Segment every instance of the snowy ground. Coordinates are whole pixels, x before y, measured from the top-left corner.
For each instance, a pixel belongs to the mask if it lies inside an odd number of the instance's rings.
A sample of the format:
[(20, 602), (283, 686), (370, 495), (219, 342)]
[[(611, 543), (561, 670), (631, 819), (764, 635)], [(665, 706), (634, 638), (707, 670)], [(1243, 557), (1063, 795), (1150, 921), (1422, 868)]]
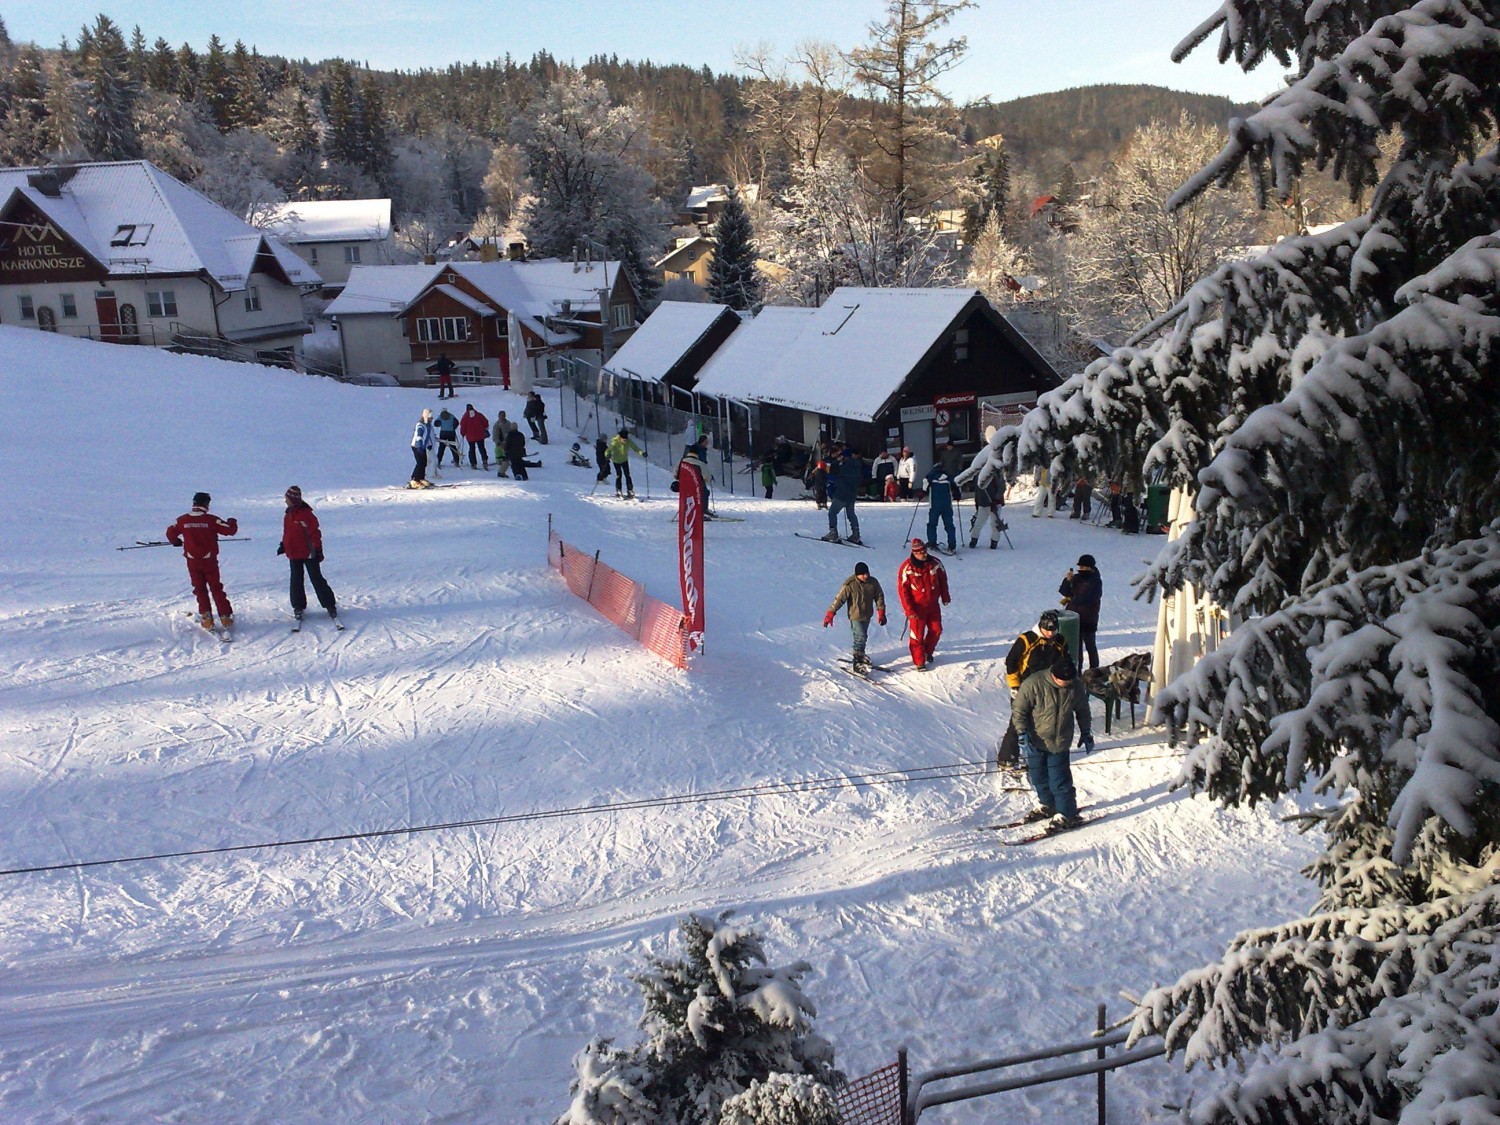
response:
[[(1082, 550), (1098, 555), (1106, 584), (1104, 659), (1148, 647), (1155, 610), (1126, 597), (1126, 577), (1160, 542), (1008, 509), (1015, 550), (966, 552), (949, 564), (954, 599), (935, 671), (910, 670), (896, 627), (872, 637), (872, 655), (901, 669), (876, 686), (836, 670), (848, 626), (819, 627), (836, 587), (862, 556), (891, 594), (912, 508), (862, 504), (867, 553), (793, 538), (826, 525), (807, 502), (716, 493), (719, 510), (745, 519), (707, 527), (708, 652), (684, 675), (644, 652), (569, 593), (545, 561), (547, 523), (671, 603), (677, 595), (666, 472), (653, 468), (647, 505), (587, 497), (594, 474), (566, 466), (555, 395), (553, 440), (530, 484), (445, 469), (448, 491), (404, 492), (411, 425), (430, 392), (345, 386), (296, 374), (0, 329), (0, 404), (12, 432), (0, 456), (11, 489), (0, 556), (0, 869), (364, 832), (987, 759), (1005, 718), (1001, 658)], [(812, 962), (807, 989), (850, 1077), (887, 1065), (905, 1043), (915, 1070), (1080, 1038), (1101, 1001), (1123, 1016), (1122, 999), (1212, 957), (1235, 930), (1297, 912), (1312, 892), (1295, 874), (1312, 849), (1268, 809), (1236, 814), (1165, 791), (1176, 764), (1157, 731), (1128, 729), (1075, 766), (1081, 797), (1109, 820), (1029, 849), (1004, 848), (980, 826), (1020, 814), (1030, 802), (989, 777), (830, 789), (5, 877), (0, 927), (0, 1117), (7, 1121), (548, 1121), (566, 1107), (571, 1055), (594, 1034), (634, 1041), (639, 995), (626, 977), (667, 946), (681, 913), (730, 909), (766, 930), (774, 960)], [(158, 537), (199, 488), (252, 540), (223, 545), (222, 566), (241, 629), (228, 647), (195, 627), (179, 552), (113, 548)], [(284, 488), (297, 482), (324, 524), (328, 574), (350, 628), (339, 635), (314, 610), (302, 635), (289, 635), (285, 563), (275, 556)], [(929, 1111), (924, 1122), (1091, 1120), (1090, 1080)], [(1157, 1061), (1111, 1079), (1112, 1120), (1153, 1121), (1207, 1077)], [(489, 388), (461, 398), (486, 412), (520, 414), (520, 397)]]

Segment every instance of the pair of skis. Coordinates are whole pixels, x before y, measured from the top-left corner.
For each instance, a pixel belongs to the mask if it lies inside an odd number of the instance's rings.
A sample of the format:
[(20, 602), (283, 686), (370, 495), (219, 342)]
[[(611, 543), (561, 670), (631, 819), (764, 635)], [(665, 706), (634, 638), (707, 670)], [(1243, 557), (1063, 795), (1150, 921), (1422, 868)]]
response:
[(1022, 828), (1029, 828), (1033, 825), (1040, 826), (1022, 836), (1005, 838), (1001, 840), (1002, 845), (1012, 847), (1028, 845), (1084, 827), (1102, 818), (1098, 816), (1082, 817), (1083, 810), (1093, 806), (1080, 806), (1079, 811), (1080, 816), (1077, 823), (1067, 827), (1056, 826), (1050, 821), (1039, 821), (1024, 817), (1009, 821), (984, 826), (984, 830), (999, 832)]
[(829, 539), (824, 536), (816, 536), (800, 532), (792, 533), (798, 537), (810, 540), (852, 547), (859, 549), (870, 549), (870, 543), (862, 541), (857, 543), (842, 537), (836, 540)]

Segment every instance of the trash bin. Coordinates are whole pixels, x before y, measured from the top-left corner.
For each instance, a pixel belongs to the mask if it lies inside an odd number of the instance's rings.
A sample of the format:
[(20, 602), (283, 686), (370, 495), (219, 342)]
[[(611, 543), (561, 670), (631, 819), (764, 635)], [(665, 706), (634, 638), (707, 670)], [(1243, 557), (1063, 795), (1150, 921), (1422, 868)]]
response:
[(1170, 489), (1166, 484), (1148, 484), (1146, 491), (1146, 511), (1147, 531), (1155, 533), (1165, 531), (1167, 526)]
[(1060, 609), (1058, 613), (1059, 624), (1057, 629), (1064, 639), (1065, 645), (1073, 660), (1075, 667), (1081, 667), (1081, 651), (1080, 622), (1078, 613), (1070, 610)]

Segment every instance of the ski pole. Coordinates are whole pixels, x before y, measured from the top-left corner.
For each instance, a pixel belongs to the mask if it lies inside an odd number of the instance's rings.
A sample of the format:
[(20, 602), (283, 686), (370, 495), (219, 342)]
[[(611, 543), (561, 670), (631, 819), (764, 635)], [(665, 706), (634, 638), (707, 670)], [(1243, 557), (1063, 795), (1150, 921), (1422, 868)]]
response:
[[(133, 545), (117, 547), (116, 550), (129, 550), (174, 545), (165, 540), (156, 541), (138, 541)], [(221, 537), (218, 542), (249, 541), (251, 537)]]

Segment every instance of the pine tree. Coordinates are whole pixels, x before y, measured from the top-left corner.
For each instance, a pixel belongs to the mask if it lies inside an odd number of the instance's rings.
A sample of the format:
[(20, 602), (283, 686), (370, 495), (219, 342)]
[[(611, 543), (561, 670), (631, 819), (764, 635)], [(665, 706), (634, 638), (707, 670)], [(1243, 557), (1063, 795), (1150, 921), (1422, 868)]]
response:
[(389, 194), (393, 163), (390, 125), (380, 84), (374, 75), (366, 73), (360, 80), (357, 93), (357, 129), (359, 137), (359, 166), (374, 179), (384, 194)]
[(178, 93), (177, 58), (169, 43), (163, 38), (158, 37), (155, 41), (147, 61), (145, 82), (149, 88), (165, 93)]
[(229, 60), (221, 40), (217, 35), (211, 35), (208, 47), (197, 68), (196, 97), (203, 101), (215, 126), (222, 132), (235, 128), (234, 113), (235, 88)]
[(42, 54), (35, 45), (27, 45), (20, 50), (8, 78), (8, 112), (0, 128), (0, 160), (11, 165), (25, 166), (39, 163), (50, 146), (47, 121), (48, 91)]
[(737, 191), (731, 184), (725, 205), (714, 227), (715, 249), (709, 272), (708, 291), (711, 300), (739, 311), (757, 312), (764, 300), (763, 282), (757, 263), (757, 256), (750, 217)]
[(1002, 232), (1008, 219), (1011, 192), (1009, 160), (1002, 138), (997, 136), (986, 142), (986, 151), (973, 172), (975, 199), (965, 209), (962, 236), (966, 245), (972, 246), (979, 238), (992, 214), (998, 214)]
[(176, 53), (174, 69), (175, 79), (174, 91), (185, 101), (193, 102), (198, 99), (200, 80), (200, 71), (201, 65), (197, 55), (189, 44), (183, 43)]
[[(1354, 192), (1372, 189), (1367, 213), (1332, 230), (1287, 239), (1257, 257), (1218, 267), (1127, 347), (1073, 377), (1025, 420), (1021, 456), (1032, 465), (1058, 455), (1101, 466), (1130, 461), (1196, 493), (1194, 522), (1163, 553), (1146, 578), (1169, 592), (1190, 582), (1243, 622), (1224, 645), (1162, 691), (1157, 708), (1190, 743), (1181, 783), (1226, 803), (1251, 805), (1311, 787), (1324, 806), (1306, 819), (1326, 833), (1325, 851), (1309, 870), (1321, 892), (1308, 917), (1238, 935), (1223, 960), (1145, 995), (1136, 1010), (1134, 1035), (1159, 1035), (1189, 1063), (1243, 1061), (1248, 1069), (1189, 1114), (1200, 1123), (1481, 1121), (1500, 1116), (1500, 800), (1500, 443), (1500, 283), (1500, 9), (1482, 0), (1421, 0), (1409, 6), (1230, 0), (1178, 53), (1221, 30), (1220, 56), (1250, 67), (1270, 53), (1296, 73), (1259, 111), (1231, 124), (1228, 146), (1173, 197), (1178, 207), (1247, 167), (1262, 197), (1287, 195), (1306, 166), (1331, 164)], [(1395, 132), (1401, 144), (1388, 161), (1379, 142)]]
[(266, 110), (266, 97), (260, 74), (259, 61), (242, 41), (236, 40), (230, 55), (228, 82), (230, 98), (226, 111), (228, 128), (252, 128), (262, 124)]
[(355, 168), (363, 167), (363, 150), (360, 111), (353, 72), (347, 63), (336, 59), (329, 63), (323, 86), (323, 106), (327, 127), (324, 140), (325, 154), (329, 160)]
[[(730, 924), (728, 912), (716, 918), (689, 916), (679, 923), (684, 955), (679, 959), (651, 957), (651, 970), (633, 977), (642, 992), (645, 1010), (640, 1023), (648, 1040), (631, 1049), (616, 1048), (608, 1039), (591, 1042), (574, 1060), (576, 1075), (570, 1089), (572, 1104), (558, 1125), (616, 1125), (647, 1120), (663, 1125), (718, 1121), (721, 1107), (728, 1100), (775, 1075), (807, 1078), (824, 1088), (843, 1078), (834, 1068), (832, 1046), (810, 1030), (816, 1011), (801, 989), (801, 980), (811, 968), (804, 962), (769, 969), (760, 933)], [(806, 1125), (822, 1125), (827, 1119), (812, 1115), (823, 1100), (797, 1083), (791, 1091), (781, 1091), (779, 1081), (758, 1097), (807, 1108)]]
[(89, 35), (80, 37), (82, 73), (86, 91), (80, 141), (93, 158), (104, 161), (138, 159), (142, 150), (134, 119), (134, 106), (137, 90), (129, 75), (130, 60), (123, 36), (117, 26), (106, 16), (100, 14)]

